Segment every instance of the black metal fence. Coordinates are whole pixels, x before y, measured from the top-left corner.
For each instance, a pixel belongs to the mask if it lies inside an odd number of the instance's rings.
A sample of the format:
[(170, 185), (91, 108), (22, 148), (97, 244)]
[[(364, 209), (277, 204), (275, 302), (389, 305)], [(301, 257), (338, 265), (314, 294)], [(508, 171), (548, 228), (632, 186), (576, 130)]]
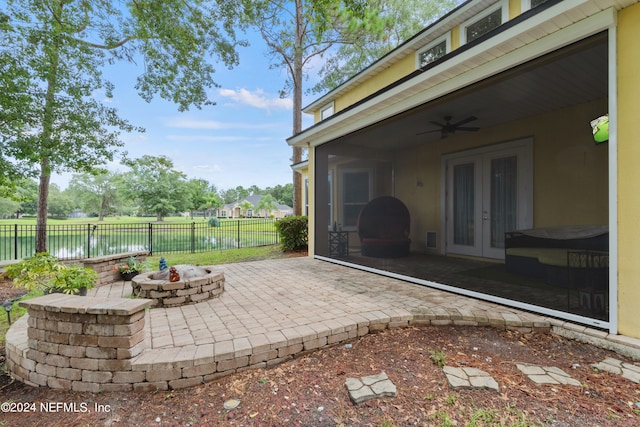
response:
[[(49, 252), (60, 259), (80, 259), (133, 251), (147, 251), (151, 254), (175, 252), (192, 253), (237, 248), (270, 245), (279, 243), (274, 219), (250, 219), (228, 220), (223, 219), (211, 225), (207, 222), (174, 224), (170, 223), (145, 223), (117, 224), (107, 223), (56, 225), (47, 225), (47, 247)], [(36, 225), (0, 225), (0, 260), (20, 259), (33, 256), (35, 252)]]

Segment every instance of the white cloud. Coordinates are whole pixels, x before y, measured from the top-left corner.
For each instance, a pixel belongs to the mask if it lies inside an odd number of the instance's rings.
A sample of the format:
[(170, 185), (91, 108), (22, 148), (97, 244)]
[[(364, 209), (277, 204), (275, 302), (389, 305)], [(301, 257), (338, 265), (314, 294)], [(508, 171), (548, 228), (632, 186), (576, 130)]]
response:
[(292, 100), (288, 98), (281, 98), (277, 96), (269, 96), (261, 89), (257, 89), (253, 92), (243, 88), (238, 90), (228, 89), (220, 89), (219, 94), (224, 97), (229, 98), (235, 102), (235, 103), (247, 105), (262, 109), (277, 109), (292, 110)]
[(191, 119), (183, 117), (175, 117), (177, 118), (170, 119), (165, 123), (167, 127), (200, 130), (213, 130), (230, 129), (234, 130), (241, 129), (260, 129), (277, 128), (282, 126), (282, 124), (273, 122), (264, 123), (252, 122), (254, 123), (242, 122), (225, 122), (213, 120), (203, 120)]

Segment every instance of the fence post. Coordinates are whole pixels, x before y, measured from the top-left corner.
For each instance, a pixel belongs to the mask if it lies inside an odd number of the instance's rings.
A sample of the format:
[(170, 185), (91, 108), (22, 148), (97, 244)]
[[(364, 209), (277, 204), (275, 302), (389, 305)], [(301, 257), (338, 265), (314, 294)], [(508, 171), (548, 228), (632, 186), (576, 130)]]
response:
[(14, 224), (14, 259), (17, 260), (18, 258), (18, 224)]
[(148, 224), (148, 237), (149, 255), (152, 255), (153, 253), (153, 239), (152, 237), (153, 233), (153, 229), (152, 224), (150, 221)]
[(191, 225), (191, 253), (195, 253), (195, 220)]
[(87, 224), (87, 258), (90, 258), (91, 256), (90, 252), (91, 242), (91, 224)]

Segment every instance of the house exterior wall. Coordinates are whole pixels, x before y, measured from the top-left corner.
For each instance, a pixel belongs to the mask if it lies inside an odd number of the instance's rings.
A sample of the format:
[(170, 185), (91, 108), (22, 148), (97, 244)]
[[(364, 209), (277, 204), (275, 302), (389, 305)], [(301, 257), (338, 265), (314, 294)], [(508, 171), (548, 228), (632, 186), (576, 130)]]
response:
[(621, 11), (618, 16), (617, 41), (617, 72), (618, 96), (617, 100), (618, 138), (618, 289), (618, 326), (621, 334), (640, 338), (640, 317), (638, 313), (640, 298), (640, 247), (638, 240), (640, 233), (640, 194), (637, 187), (640, 182), (640, 139), (638, 135), (638, 117), (640, 117), (640, 82), (637, 76), (640, 65), (640, 51), (637, 44), (640, 37), (640, 4), (636, 4)]
[[(409, 55), (383, 71), (374, 78), (370, 79), (346, 94), (338, 98), (334, 102), (334, 111), (339, 112), (381, 89), (415, 71), (415, 55)], [(315, 120), (317, 123), (320, 119), (320, 111), (315, 112)]]
[(402, 152), (395, 158), (395, 195), (405, 202), (412, 216), (411, 237), (415, 249), (425, 249), (426, 231), (437, 231), (439, 250), (441, 246), (442, 155), (532, 136), (534, 151), (534, 207), (533, 218), (535, 227), (574, 225), (608, 225), (608, 153), (606, 144), (594, 145), (589, 121), (603, 114), (607, 107), (607, 99), (559, 111), (551, 112), (532, 118), (485, 130), (480, 133), (469, 133), (431, 143), (415, 149)]

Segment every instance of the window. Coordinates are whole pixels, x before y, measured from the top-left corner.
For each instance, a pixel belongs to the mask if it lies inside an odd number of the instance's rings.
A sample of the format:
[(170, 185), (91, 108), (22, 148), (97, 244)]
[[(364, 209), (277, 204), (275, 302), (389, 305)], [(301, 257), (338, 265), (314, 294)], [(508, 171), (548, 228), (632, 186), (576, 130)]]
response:
[(321, 109), (320, 116), (321, 120), (323, 120), (333, 115), (334, 113), (334, 105), (332, 101), (330, 104), (326, 105)]
[(417, 68), (421, 68), (447, 54), (450, 50), (450, 38), (447, 33), (447, 35), (441, 38), (440, 38), (421, 49), (416, 53), (416, 64)]
[(496, 28), (508, 19), (507, 13), (508, 9), (505, 1), (501, 1), (495, 6), (486, 10), (486, 11), (468, 21), (461, 26), (461, 45), (472, 41), (478, 38)]
[(220, 210), (219, 215), (219, 216), (224, 218), (225, 216), (226, 218), (227, 214), (226, 210)]
[(522, 0), (522, 10), (524, 11), (535, 8), (536, 7), (548, 1), (549, 0)]
[(246, 216), (250, 218), (254, 217), (253, 216), (253, 211), (252, 209), (248, 209), (246, 213)]
[(358, 215), (362, 208), (370, 201), (371, 197), (372, 184), (371, 182), (372, 174), (370, 170), (346, 170), (342, 172), (342, 227), (354, 229), (356, 227)]

